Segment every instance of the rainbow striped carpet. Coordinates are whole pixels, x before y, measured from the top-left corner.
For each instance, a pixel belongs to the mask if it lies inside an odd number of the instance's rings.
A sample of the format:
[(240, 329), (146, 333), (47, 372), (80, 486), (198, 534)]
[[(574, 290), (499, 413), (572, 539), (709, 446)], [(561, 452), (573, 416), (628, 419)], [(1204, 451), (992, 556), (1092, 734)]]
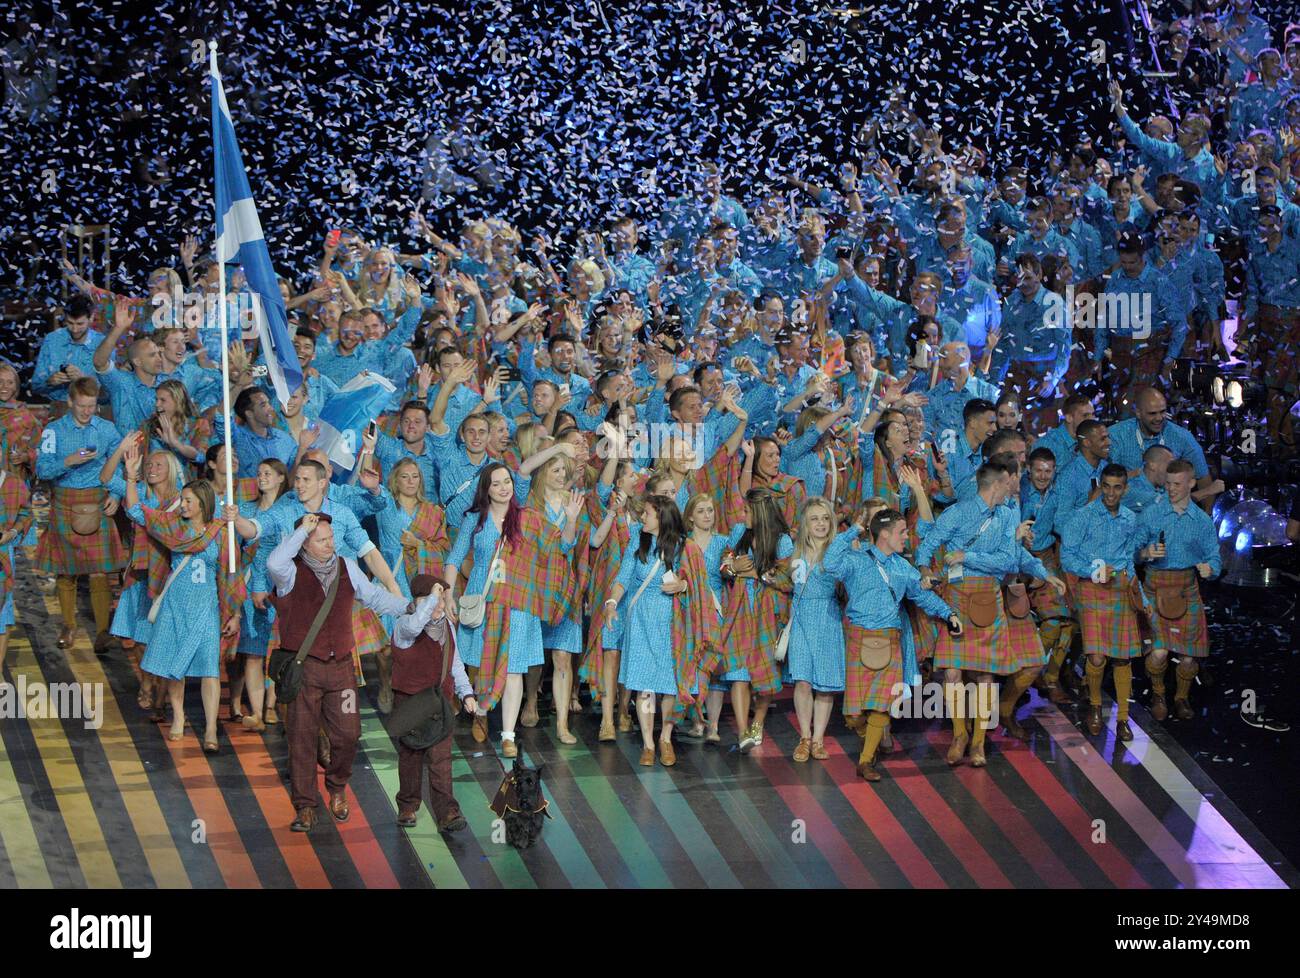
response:
[(1100, 752), (1061, 711), (1037, 699), (1020, 714), (1033, 735), (1029, 746), (993, 736), (987, 769), (948, 768), (942, 757), (949, 737), (936, 721), (901, 723), (900, 748), (885, 763), (886, 780), (872, 787), (854, 778), (859, 739), (836, 723), (829, 761), (795, 764), (788, 758), (798, 739), (788, 699), (774, 707), (763, 746), (751, 756), (680, 741), (676, 768), (638, 766), (639, 737), (598, 745), (592, 716), (575, 723), (580, 743), (563, 747), (548, 728), (521, 732), (522, 754), (531, 765), (542, 764), (552, 813), (539, 846), (521, 853), (505, 845), (487, 805), (503, 775), (494, 745), (478, 745), (463, 731), (454, 747), (455, 790), (470, 827), (448, 841), (436, 832), (427, 807), (416, 831), (395, 826), (396, 755), (373, 704), (374, 684), (362, 691), (363, 741), (354, 772), (352, 818), (341, 826), (326, 818), (310, 836), (291, 833), (285, 742), (277, 727), (261, 735), (223, 723), (221, 754), (204, 756), (194, 732), (203, 722), (196, 683), (188, 693), (186, 739), (176, 745), (135, 706), (135, 677), (120, 652), (99, 660), (83, 632), (67, 653), (56, 649), (57, 604), (24, 580), (4, 678), (16, 690), (58, 683), (103, 684), (101, 726), (90, 730), (82, 719), (0, 718), (0, 888), (379, 887), (515, 888), (694, 887), (1166, 888), (1295, 886), (1300, 877), (1163, 730), (1135, 705), (1135, 741), (1121, 746), (1110, 731)]

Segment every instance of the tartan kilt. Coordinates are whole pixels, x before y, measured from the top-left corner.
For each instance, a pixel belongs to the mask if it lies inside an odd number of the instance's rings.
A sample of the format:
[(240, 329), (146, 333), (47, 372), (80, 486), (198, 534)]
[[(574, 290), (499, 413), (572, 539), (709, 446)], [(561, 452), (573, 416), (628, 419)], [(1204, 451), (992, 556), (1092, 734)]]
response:
[(1007, 641), (995, 650), (998, 660), (1003, 664), (1003, 668), (996, 668), (991, 671), (998, 675), (1010, 675), (1023, 668), (1040, 667), (1046, 663), (1048, 658), (1043, 646), (1035, 618), (1031, 615), (1023, 619), (1018, 619), (1008, 613), (1007, 618)]
[[(1069, 602), (1069, 595), (1061, 595), (1049, 584), (1044, 583), (1040, 585), (1030, 584), (1029, 593), (1034, 613), (1040, 623), (1056, 618), (1073, 618), (1074, 614)], [(1061, 577), (1062, 571), (1059, 562), (1059, 545), (1055, 543), (1050, 547), (1034, 555), (1040, 560), (1051, 574)]]
[[(1003, 665), (1004, 654), (999, 652), (1010, 640), (1008, 624), (1010, 617), (1006, 614), (999, 579), (981, 576), (965, 576), (955, 582), (946, 582), (936, 585), (936, 592), (960, 617), (963, 627), (963, 635), (955, 637), (945, 628), (939, 629), (934, 655), (934, 669), (951, 668), (984, 673), (1006, 674), (1007, 670)], [(969, 609), (974, 595), (991, 591), (996, 595), (997, 616), (992, 624), (985, 628), (977, 628), (970, 622)]]
[(1208, 627), (1195, 569), (1175, 570), (1163, 570), (1148, 568), (1144, 582), (1149, 592), (1170, 589), (1182, 591), (1189, 606), (1183, 618), (1176, 620), (1165, 619), (1157, 610), (1151, 615), (1154, 648), (1186, 655), (1193, 658), (1207, 658), (1209, 653)]
[(1297, 357), (1300, 346), (1300, 310), (1260, 304), (1257, 325), (1258, 341), (1255, 351), (1263, 366), (1263, 379), (1267, 387), (1294, 393), (1297, 386)]
[(111, 573), (120, 570), (127, 562), (129, 550), (123, 542), (112, 517), (101, 516), (99, 532), (86, 536), (77, 535), (72, 529), (65, 506), (102, 501), (106, 494), (102, 488), (78, 489), (55, 487), (52, 494), (48, 526), (39, 539), (34, 563), (41, 572), (57, 575), (73, 575)]
[(915, 652), (918, 663), (924, 660), (933, 658), (942, 626), (933, 618), (923, 612), (909, 600), (904, 603), (913, 637)]
[(1143, 653), (1142, 636), (1138, 617), (1130, 605), (1128, 594), (1129, 578), (1125, 574), (1114, 578), (1106, 585), (1097, 584), (1089, 578), (1072, 578), (1072, 589), (1078, 610), (1085, 653), (1117, 659), (1131, 659), (1140, 657)]
[[(846, 678), (842, 712), (848, 717), (872, 711), (888, 712), (905, 685), (900, 629), (867, 629), (856, 625), (845, 619), (843, 623), (846, 654)], [(886, 637), (890, 640), (891, 658), (888, 666), (879, 670), (870, 670), (862, 664), (859, 651), (866, 638)]]
[(354, 602), (352, 617), (352, 628), (356, 653), (362, 655), (389, 649), (389, 637), (378, 614), (358, 602)]
[(1001, 389), (1006, 393), (1013, 392), (1019, 396), (1024, 416), (1024, 430), (1036, 432), (1045, 430), (1055, 425), (1057, 414), (1055, 397), (1041, 398), (1035, 393), (1054, 368), (1054, 361), (1030, 361), (1012, 360)]

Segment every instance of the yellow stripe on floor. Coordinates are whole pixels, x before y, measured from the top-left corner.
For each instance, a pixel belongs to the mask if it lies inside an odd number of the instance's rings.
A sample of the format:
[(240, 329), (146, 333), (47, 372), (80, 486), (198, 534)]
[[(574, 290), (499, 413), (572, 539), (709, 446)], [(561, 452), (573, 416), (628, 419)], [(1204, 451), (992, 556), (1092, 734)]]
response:
[(20, 787), (2, 740), (0, 740), (0, 837), (19, 888), (52, 888), (52, 883)]
[(104, 692), (101, 701), (101, 726), (97, 732), (115, 781), (155, 882), (159, 888), (188, 888), (192, 885), (148, 777), (99, 660), (81, 641), (66, 653), (66, 660), (79, 683), (102, 683)]
[[(30, 729), (87, 885), (93, 888), (121, 888), (121, 882), (60, 718), (28, 718), (26, 722)], [(11, 672), (15, 680), (23, 675), (29, 688), (46, 682), (28, 640), (21, 630), (15, 629), (11, 639), (9, 659)], [(79, 642), (84, 644), (85, 636), (80, 634)]]

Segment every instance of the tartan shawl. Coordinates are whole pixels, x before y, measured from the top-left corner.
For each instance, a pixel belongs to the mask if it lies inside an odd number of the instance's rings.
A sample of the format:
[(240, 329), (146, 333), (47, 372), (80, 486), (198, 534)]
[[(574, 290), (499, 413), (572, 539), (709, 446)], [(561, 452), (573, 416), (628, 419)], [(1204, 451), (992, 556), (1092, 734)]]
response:
[[(204, 531), (196, 536), (177, 511), (170, 511), (143, 506), (146, 533), (172, 554), (178, 553), (199, 554), (225, 530), (225, 523), (215, 518), (209, 521)], [(220, 545), (217, 589), (219, 609), (219, 624), (234, 616), (238, 616), (246, 591), (241, 573), (230, 574), (228, 570), (229, 543), (226, 539)], [(150, 554), (149, 597), (157, 597), (170, 571), (170, 555), (164, 556), (160, 562), (164, 570), (155, 590), (153, 553)], [(237, 631), (233, 637), (221, 639), (221, 650), (229, 654), (237, 645), (239, 636)]]
[[(124, 570), (123, 590), (140, 580), (148, 581), (147, 589), (149, 596), (155, 596), (160, 590), (170, 571), (170, 552), (167, 547), (149, 535), (142, 526), (135, 525), (133, 534), (131, 555)], [(163, 511), (179, 500), (179, 491), (175, 496), (161, 503)], [(142, 510), (146, 509), (142, 502)]]
[[(755, 657), (773, 652), (790, 611), (791, 598), (794, 588), (791, 572), (791, 558), (777, 561), (773, 568), (774, 580), (771, 586), (758, 580), (758, 593), (754, 608), (750, 609), (745, 578), (735, 578), (730, 585), (724, 607), (724, 620), (718, 645), (706, 658), (703, 668), (712, 675), (742, 666)], [(724, 561), (732, 551), (724, 552)]]
[[(14, 544), (20, 544), (32, 522), (32, 514), (29, 507), (30, 493), (24, 481), (9, 471), (0, 487), (0, 531), (15, 531)], [(0, 604), (6, 599), (13, 586), (14, 574), (7, 547), (0, 548)]]
[(444, 509), (438, 505), (421, 499), (417, 505), (408, 528), (410, 532), (421, 541), (417, 549), (403, 549), (409, 577), (421, 574), (430, 574), (440, 579), (443, 574), (446, 559), (451, 546), (446, 527)]
[[(713, 499), (718, 519), (714, 532), (726, 536), (732, 524), (743, 519), (743, 510), (739, 507), (743, 501), (735, 487), (738, 482), (739, 472), (737, 458), (728, 453), (724, 444), (718, 448), (708, 463), (687, 473), (684, 484), (688, 489), (688, 496), (703, 492)], [(636, 494), (643, 494), (651, 474), (648, 470), (640, 475), (635, 488)]]
[(686, 599), (672, 623), (672, 641), (678, 689), (674, 717), (680, 717), (695, 700), (690, 691), (698, 678), (702, 695), (708, 678), (699, 675), (706, 661), (716, 661), (716, 651), (721, 645), (720, 627), (708, 589), (708, 578), (704, 555), (693, 540), (687, 539), (684, 543), (676, 572), (687, 584)]
[(508, 668), (508, 658), (510, 611), (517, 610), (531, 614), (548, 624), (557, 625), (570, 613), (574, 591), (570, 564), (561, 550), (560, 532), (535, 510), (525, 508), (520, 513), (521, 539), (516, 543), (502, 545), (499, 558), (501, 571), (487, 602), (483, 624), (483, 648), (477, 691), (483, 709), (488, 712), (495, 706), (504, 690)]
[[(767, 484), (762, 484), (757, 473), (752, 476), (751, 487), (769, 489), (776, 497), (790, 532), (794, 533), (799, 512), (807, 496), (803, 481), (797, 477), (784, 473), (780, 473)], [(739, 488), (742, 463), (737, 455), (726, 459), (727, 467), (720, 475), (726, 480), (723, 487), (724, 497), (723, 506), (718, 510), (724, 517), (713, 532), (727, 535), (733, 526), (744, 521), (744, 497)]]
[[(630, 541), (630, 527), (621, 519), (616, 519), (602, 545), (597, 548), (589, 547), (586, 598), (593, 619), (587, 630), (583, 660), (578, 671), (579, 678), (590, 683), (594, 699), (599, 700), (603, 665), (603, 643), (602, 638), (603, 604), (617, 580), (623, 556)], [(594, 492), (587, 496), (588, 516), (597, 527), (604, 519), (605, 506), (601, 504), (598, 494)]]
[(0, 428), (3, 428), (8, 441), (8, 462), (10, 469), (23, 468), (29, 473), (34, 472), (39, 438), (42, 426), (30, 409), (25, 404), (17, 403), (12, 406), (0, 406)]

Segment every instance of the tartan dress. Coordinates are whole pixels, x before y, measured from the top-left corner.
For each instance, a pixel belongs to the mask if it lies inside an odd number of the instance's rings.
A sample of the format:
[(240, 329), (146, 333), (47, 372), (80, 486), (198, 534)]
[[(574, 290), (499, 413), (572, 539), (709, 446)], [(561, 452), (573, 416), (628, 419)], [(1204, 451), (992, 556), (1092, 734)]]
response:
[[(752, 579), (733, 579), (724, 606), (724, 622), (716, 654), (705, 659), (706, 670), (712, 675), (725, 675), (742, 668), (747, 670), (753, 692), (758, 694), (773, 693), (781, 690), (782, 682), (775, 658), (776, 645), (790, 613), (790, 602), (793, 591), (790, 561), (794, 546), (789, 536), (783, 535), (778, 544), (778, 559), (773, 568), (774, 578), (771, 584)], [(732, 527), (729, 552), (733, 553), (745, 529), (743, 525)]]
[(499, 578), (494, 584), (486, 605), (482, 625), (482, 649), (476, 693), (481, 709), (488, 712), (498, 704), (505, 687), (511, 638), (511, 611), (522, 611), (546, 623), (557, 623), (569, 613), (573, 594), (569, 561), (561, 551), (560, 533), (536, 512), (524, 508), (520, 514), (520, 539), (513, 543), (507, 542), (500, 549)]

